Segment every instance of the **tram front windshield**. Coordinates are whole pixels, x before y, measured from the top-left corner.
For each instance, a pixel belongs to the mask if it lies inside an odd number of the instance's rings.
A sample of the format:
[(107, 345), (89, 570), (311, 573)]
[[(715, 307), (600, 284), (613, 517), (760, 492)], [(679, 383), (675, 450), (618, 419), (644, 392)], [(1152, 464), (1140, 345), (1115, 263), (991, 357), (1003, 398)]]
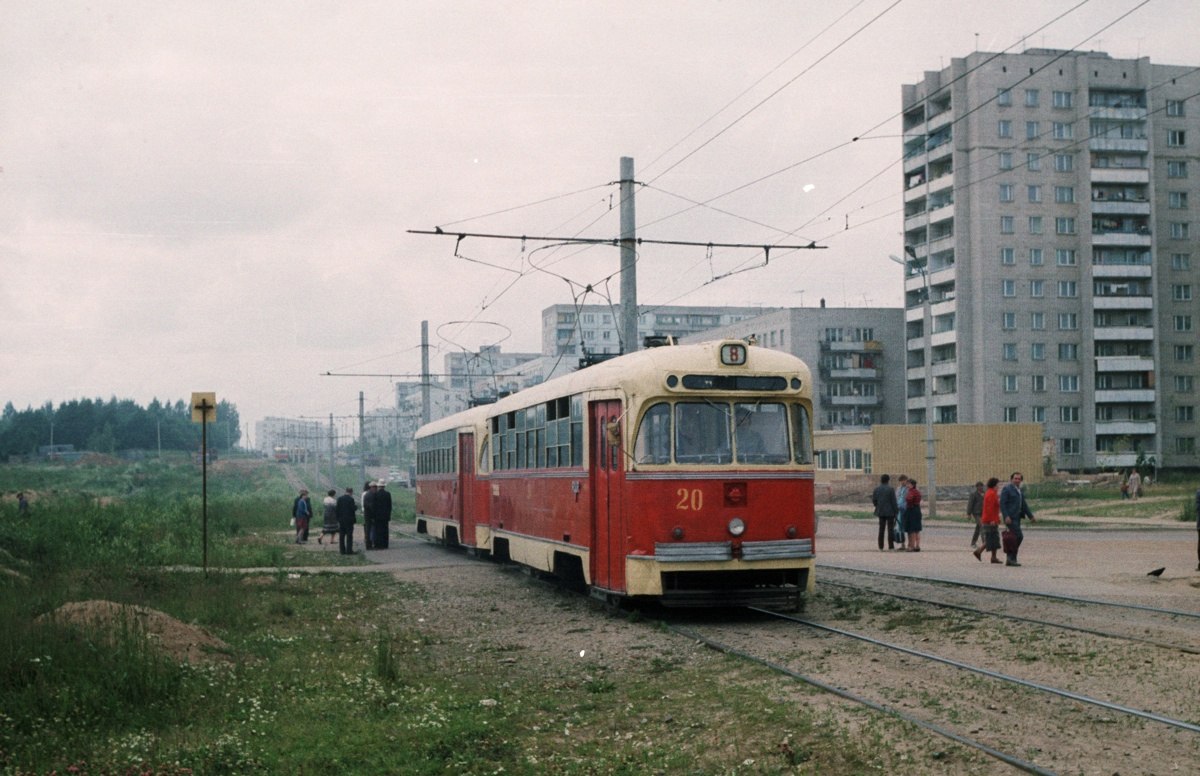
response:
[(786, 464), (792, 461), (787, 405), (780, 402), (744, 402), (688, 401), (672, 404), (663, 401), (650, 407), (643, 417), (635, 444), (634, 456), (637, 463), (656, 464), (678, 463), (683, 464)]

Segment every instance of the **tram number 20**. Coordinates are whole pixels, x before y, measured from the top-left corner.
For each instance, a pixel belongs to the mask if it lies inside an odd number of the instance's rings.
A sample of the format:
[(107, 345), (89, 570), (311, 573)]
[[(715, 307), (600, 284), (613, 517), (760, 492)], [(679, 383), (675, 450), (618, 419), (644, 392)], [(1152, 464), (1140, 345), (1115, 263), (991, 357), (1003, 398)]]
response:
[(699, 489), (678, 488), (677, 493), (678, 500), (675, 509), (683, 511), (700, 511), (703, 507), (703, 492)]

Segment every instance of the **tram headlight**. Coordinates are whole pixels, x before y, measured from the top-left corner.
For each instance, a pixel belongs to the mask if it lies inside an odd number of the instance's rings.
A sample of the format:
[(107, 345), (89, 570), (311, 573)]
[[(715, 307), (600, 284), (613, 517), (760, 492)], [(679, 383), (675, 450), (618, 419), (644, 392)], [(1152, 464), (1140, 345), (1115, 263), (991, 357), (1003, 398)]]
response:
[(787, 538), (791, 539), (795, 539), (798, 535), (798, 531), (795, 525), (788, 525), (785, 532)]
[(735, 517), (730, 520), (728, 524), (728, 530), (731, 535), (736, 537), (742, 535), (745, 530), (745, 522), (740, 518)]
[(679, 540), (683, 539), (684, 535), (684, 529), (680, 526), (675, 526), (672, 531), (672, 535), (674, 539)]

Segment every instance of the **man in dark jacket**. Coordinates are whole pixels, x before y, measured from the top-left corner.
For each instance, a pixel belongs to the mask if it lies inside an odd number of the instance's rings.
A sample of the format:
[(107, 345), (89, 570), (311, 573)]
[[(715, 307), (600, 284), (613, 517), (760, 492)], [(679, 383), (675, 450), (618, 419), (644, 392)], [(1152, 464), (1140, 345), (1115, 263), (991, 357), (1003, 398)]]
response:
[(390, 493), (386, 489), (386, 482), (381, 480), (378, 484), (374, 499), (374, 545), (376, 549), (387, 549), (389, 545), (389, 526), (392, 510), (392, 499)]
[(975, 485), (975, 490), (970, 494), (967, 505), (967, 516), (975, 522), (975, 526), (971, 541), (971, 548), (976, 549), (982, 530), (982, 525), (983, 503), (986, 490), (983, 482), (977, 482)]
[(888, 550), (894, 550), (895, 524), (897, 513), (897, 503), (895, 490), (890, 484), (890, 478), (889, 474), (883, 474), (880, 479), (880, 483), (873, 492), (872, 499), (875, 514), (879, 520), (878, 547), (880, 551), (884, 551), (884, 537), (886, 532)]
[(1023, 540), (1023, 533), (1021, 527), (1021, 521), (1025, 516), (1031, 521), (1036, 522), (1034, 515), (1028, 506), (1022, 489), (1023, 475), (1019, 472), (1014, 472), (1010, 478), (1010, 482), (1001, 491), (999, 498), (999, 503), (1002, 520), (1004, 524), (1016, 537), (1010, 552), (1008, 547), (1005, 547), (1007, 558), (1006, 566), (1018, 566), (1022, 565), (1017, 561), (1018, 552)]
[(353, 554), (353, 534), (358, 506), (353, 496), (353, 491), (352, 487), (347, 487), (344, 494), (337, 499), (335, 507), (335, 512), (339, 526), (339, 550), (341, 554)]
[(374, 541), (374, 499), (376, 494), (377, 484), (375, 481), (367, 481), (364, 486), (364, 491), (362, 499), (362, 508), (364, 531), (364, 545), (366, 550), (370, 550), (375, 548)]

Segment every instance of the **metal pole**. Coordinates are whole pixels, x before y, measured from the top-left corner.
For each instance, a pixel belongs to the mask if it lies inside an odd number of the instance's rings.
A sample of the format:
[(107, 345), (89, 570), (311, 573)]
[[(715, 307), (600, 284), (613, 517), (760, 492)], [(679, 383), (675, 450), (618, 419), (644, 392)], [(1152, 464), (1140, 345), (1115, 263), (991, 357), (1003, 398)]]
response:
[(335, 444), (333, 417), (332, 412), (330, 413), (329, 426), (330, 471), (330, 483), (329, 487), (334, 490), (337, 486), (336, 473)]
[(201, 448), (202, 466), (202, 522), (203, 568), (206, 578), (208, 574), (207, 506), (207, 420), (208, 410), (207, 401), (201, 401), (202, 417), (202, 444)]
[(422, 321), (421, 326), (421, 376), (422, 424), (428, 424), (431, 420), (431, 408), (429, 360), (429, 344), (428, 321)]
[(634, 186), (634, 159), (629, 157), (620, 157), (620, 187), (621, 269), (620, 295), (621, 305), (621, 340), (624, 353), (631, 353), (639, 350), (636, 268), (636, 222)]
[(936, 455), (933, 425), (933, 376), (932, 353), (932, 317), (928, 269), (929, 256), (926, 255), (926, 266), (922, 271), (924, 287), (923, 322), (924, 336), (925, 386), (925, 423), (926, 439), (927, 489), (930, 520), (937, 518), (936, 469)]
[(363, 482), (367, 481), (365, 457), (366, 457), (365, 436), (364, 401), (364, 394), (360, 390), (359, 399), (359, 451), (361, 475)]

